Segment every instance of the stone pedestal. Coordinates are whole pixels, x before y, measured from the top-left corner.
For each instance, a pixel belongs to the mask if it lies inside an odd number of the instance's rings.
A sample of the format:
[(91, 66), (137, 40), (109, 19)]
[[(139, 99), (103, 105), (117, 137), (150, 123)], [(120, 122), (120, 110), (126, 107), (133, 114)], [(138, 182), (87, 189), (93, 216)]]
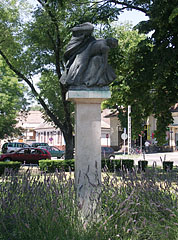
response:
[(79, 202), (85, 216), (90, 215), (93, 209), (94, 209), (91, 203), (91, 200), (94, 196), (93, 203), (96, 203), (99, 192), (99, 188), (101, 181), (101, 102), (106, 99), (111, 97), (110, 91), (101, 91), (73, 90), (69, 90), (67, 94), (67, 100), (73, 101), (75, 104), (75, 185)]

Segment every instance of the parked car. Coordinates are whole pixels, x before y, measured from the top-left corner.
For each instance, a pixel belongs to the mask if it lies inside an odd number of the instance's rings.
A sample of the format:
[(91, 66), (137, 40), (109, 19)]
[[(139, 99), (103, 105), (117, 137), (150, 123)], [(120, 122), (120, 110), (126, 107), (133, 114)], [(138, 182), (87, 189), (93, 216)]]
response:
[(115, 159), (115, 155), (114, 150), (112, 147), (101, 147), (101, 158), (104, 159)]
[(19, 142), (6, 142), (8, 143), (4, 143), (2, 147), (2, 153), (10, 153), (18, 150), (22, 148), (29, 147), (31, 146), (27, 144), (22, 142), (23, 143)]
[(56, 147), (52, 146), (44, 147), (46, 146), (38, 146), (38, 148), (43, 149), (45, 149), (49, 151), (52, 157), (63, 158), (65, 153), (64, 151), (60, 150)]
[(29, 147), (31, 148), (21, 148), (20, 150), (10, 153), (1, 154), (0, 157), (0, 161), (16, 161), (21, 162), (27, 164), (38, 164), (38, 161), (44, 159), (51, 159), (51, 155), (48, 151), (44, 149), (35, 148)]
[(48, 143), (40, 142), (34, 142), (36, 143), (32, 143), (31, 146), (34, 147), (42, 146), (49, 147)]

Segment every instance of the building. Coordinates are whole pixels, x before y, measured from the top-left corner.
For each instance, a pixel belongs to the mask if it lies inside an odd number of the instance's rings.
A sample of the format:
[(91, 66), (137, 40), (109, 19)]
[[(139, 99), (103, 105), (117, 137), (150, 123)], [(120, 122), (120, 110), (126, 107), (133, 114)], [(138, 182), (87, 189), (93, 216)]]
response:
[(36, 134), (36, 138), (35, 141), (38, 142), (43, 142), (47, 143), (52, 146), (55, 146), (62, 150), (66, 149), (65, 148), (65, 143), (63, 135), (60, 129), (57, 129), (49, 123), (42, 122), (42, 123), (38, 125), (35, 129)]
[[(172, 114), (173, 119), (173, 123), (168, 126), (166, 133), (166, 139), (168, 143), (169, 146), (173, 151), (178, 150), (178, 103), (174, 105), (170, 110)], [(155, 138), (154, 133), (157, 128), (157, 120), (153, 117), (155, 116), (151, 116), (147, 119), (146, 128), (146, 137), (151, 143), (152, 144), (156, 144), (157, 142)]]
[(117, 110), (113, 110), (105, 109), (103, 112), (103, 119), (109, 119), (109, 137), (109, 144), (113, 149), (118, 150), (120, 149), (123, 143), (123, 140), (121, 139), (121, 135), (123, 132), (123, 128), (122, 130), (120, 122), (118, 118), (118, 114)]
[(19, 115), (18, 118), (18, 122), (17, 127), (22, 127), (24, 129), (23, 133), (22, 137), (21, 135), (18, 139), (13, 139), (13, 141), (17, 141), (26, 142), (27, 144), (31, 144), (32, 142), (36, 141), (36, 130), (35, 132), (36, 127), (44, 121), (42, 117), (42, 113), (39, 111), (30, 111), (25, 114)]
[(174, 120), (172, 124), (169, 125), (169, 134), (168, 132), (169, 136), (168, 134), (169, 140), (169, 144), (171, 148), (172, 146), (173, 150), (178, 150), (178, 102), (177, 105), (176, 103), (172, 109), (171, 109), (173, 120)]
[[(65, 143), (63, 135), (60, 129), (56, 129), (52, 124), (46, 123), (42, 117), (42, 113), (39, 111), (29, 111), (26, 115), (21, 115), (18, 117), (19, 123), (18, 121), (17, 127), (22, 127), (24, 130), (23, 135), (15, 139), (10, 139), (13, 141), (25, 142), (29, 144), (33, 142), (45, 142), (52, 146), (56, 146), (60, 149), (65, 149)], [(113, 111), (108, 109), (106, 109), (101, 112), (101, 146), (110, 146), (117, 150), (121, 149), (123, 142), (121, 138), (121, 134), (123, 133), (123, 130), (118, 119), (118, 115), (117, 111)], [(170, 147), (174, 150), (178, 150), (178, 104), (176, 104), (171, 110), (174, 122), (168, 126), (167, 137), (166, 137)], [(152, 144), (156, 144), (156, 140), (154, 136), (154, 133), (156, 129), (156, 120), (154, 116), (150, 116), (147, 120), (145, 127), (145, 139), (149, 140)], [(0, 141), (1, 145), (7, 140)]]
[[(21, 115), (18, 116), (18, 122), (17, 127), (21, 127), (24, 129), (23, 134), (23, 135), (15, 139), (8, 139), (14, 142), (16, 141), (20, 142), (24, 142), (28, 144), (30, 144), (34, 142), (45, 142), (52, 146), (55, 146), (62, 150), (63, 149), (65, 149), (65, 143), (63, 135), (60, 129), (56, 129), (52, 124), (45, 122), (40, 111), (29, 111), (28, 113)], [(104, 110), (101, 114), (101, 145), (104, 146), (110, 146), (110, 120), (111, 119), (103, 117), (108, 113), (108, 110)], [(3, 144), (3, 143), (8, 140), (4, 140), (1, 144)]]

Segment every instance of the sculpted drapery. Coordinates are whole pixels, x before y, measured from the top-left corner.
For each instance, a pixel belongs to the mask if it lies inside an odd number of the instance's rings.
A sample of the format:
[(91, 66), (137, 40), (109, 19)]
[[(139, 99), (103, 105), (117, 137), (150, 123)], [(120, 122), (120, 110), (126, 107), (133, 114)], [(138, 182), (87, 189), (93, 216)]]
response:
[(72, 31), (73, 35), (68, 45), (64, 56), (66, 63), (66, 67), (64, 72), (60, 80), (62, 84), (68, 86), (93, 87), (97, 87), (108, 86), (116, 77), (114, 72), (108, 63), (108, 52), (110, 48), (117, 46), (118, 42), (115, 38), (101, 39), (96, 39), (92, 36), (93, 28), (94, 30), (92, 23), (85, 23), (73, 28)]

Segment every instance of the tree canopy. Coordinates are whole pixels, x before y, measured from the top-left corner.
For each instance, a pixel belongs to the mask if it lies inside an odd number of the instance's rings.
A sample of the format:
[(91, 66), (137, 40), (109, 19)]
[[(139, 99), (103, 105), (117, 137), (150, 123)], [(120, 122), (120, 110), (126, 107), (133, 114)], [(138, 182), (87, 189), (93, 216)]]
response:
[[(135, 50), (133, 57), (129, 57), (129, 61), (125, 62), (125, 66), (131, 66), (127, 69), (127, 73), (123, 78), (123, 80), (118, 80), (122, 78), (124, 72), (122, 71), (118, 73), (118, 77), (116, 81), (112, 86), (113, 92), (113, 104), (123, 104), (119, 96), (123, 93), (122, 97), (125, 102), (125, 104), (132, 105), (132, 114), (133, 126), (135, 126), (136, 135), (143, 124), (143, 119), (152, 114), (154, 115), (157, 120), (157, 127), (156, 136), (160, 144), (164, 143), (166, 128), (172, 121), (170, 109), (178, 100), (178, 52), (177, 48), (178, 40), (178, 31), (177, 27), (178, 19), (178, 1), (159, 0), (151, 1), (142, 0), (134, 1), (114, 1), (101, 1), (105, 4), (113, 3), (113, 6), (122, 9), (135, 9), (144, 12), (149, 18), (149, 20), (141, 22), (135, 27), (141, 33), (148, 34), (146, 39), (141, 40)], [(123, 86), (125, 93), (122, 92)], [(119, 93), (116, 101), (117, 92)], [(124, 57), (126, 58), (126, 51)]]
[[(126, 103), (136, 106), (135, 111), (135, 120), (153, 113), (158, 120), (158, 135), (160, 136), (165, 128), (171, 122), (171, 117), (169, 109), (177, 100), (178, 89), (177, 72), (177, 23), (178, 19), (177, 12), (177, 1), (159, 0), (152, 1), (150, 0), (123, 0), (119, 1), (115, 0), (92, 1), (88, 0), (67, 1), (59, 0), (35, 0), (38, 4), (34, 10), (27, 7), (27, 1), (23, 0), (2, 0), (0, 4), (0, 54), (11, 69), (21, 79), (29, 86), (33, 95), (42, 106), (45, 114), (50, 121), (63, 132), (66, 144), (66, 158), (72, 158), (73, 154), (73, 141), (72, 143), (73, 124), (72, 115), (73, 107), (71, 103), (66, 101), (65, 96), (67, 89), (61, 85), (59, 81), (64, 66), (63, 57), (64, 49), (70, 38), (70, 29), (77, 24), (88, 21), (97, 25), (99, 29), (104, 29), (105, 35), (110, 33), (106, 31), (113, 21), (117, 20), (124, 10), (130, 10), (134, 9), (142, 12), (149, 16), (149, 20), (145, 22), (141, 22), (137, 27), (141, 33), (149, 33), (153, 31), (152, 36), (143, 39), (137, 36), (133, 37), (133, 48), (131, 42), (123, 49), (119, 48), (110, 59), (111, 63), (117, 67), (117, 71), (118, 77), (111, 87), (114, 97), (119, 89), (122, 89), (122, 96), (118, 97), (115, 104), (122, 105), (124, 98)], [(41, 73), (41, 78), (37, 89), (33, 82), (33, 75)], [(118, 38), (122, 37), (118, 33)], [(138, 125), (138, 120), (134, 123)], [(121, 65), (119, 68), (116, 63)]]
[(0, 138), (12, 137), (16, 134), (20, 134), (20, 129), (16, 128), (18, 114), (26, 108), (26, 101), (24, 97), (24, 93), (25, 89), (23, 85), (18, 82), (18, 79), (11, 70), (10, 70), (2, 59), (2, 57), (0, 57), (0, 108)]

